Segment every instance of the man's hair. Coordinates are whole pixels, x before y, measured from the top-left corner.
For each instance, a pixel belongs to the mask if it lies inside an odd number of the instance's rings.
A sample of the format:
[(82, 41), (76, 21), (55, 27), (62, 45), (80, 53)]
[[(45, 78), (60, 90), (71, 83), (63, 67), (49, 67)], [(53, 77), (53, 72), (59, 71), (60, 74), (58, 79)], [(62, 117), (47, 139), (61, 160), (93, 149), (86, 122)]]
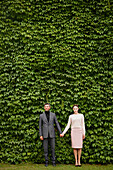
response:
[(51, 108), (51, 105), (49, 103), (45, 103), (44, 106), (47, 105), (49, 105)]
[(74, 104), (73, 107), (74, 109), (75, 106), (78, 107), (78, 104)]

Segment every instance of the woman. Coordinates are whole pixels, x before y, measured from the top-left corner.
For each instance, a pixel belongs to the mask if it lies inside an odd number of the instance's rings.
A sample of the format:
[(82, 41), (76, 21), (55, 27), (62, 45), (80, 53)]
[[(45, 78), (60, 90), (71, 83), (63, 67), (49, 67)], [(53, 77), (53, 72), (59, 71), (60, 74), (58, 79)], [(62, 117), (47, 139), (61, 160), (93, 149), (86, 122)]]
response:
[[(68, 123), (65, 129), (62, 134), (59, 135), (62, 137), (63, 137), (66, 132), (67, 132), (70, 127), (71, 124), (71, 137), (72, 147), (74, 151), (75, 161), (75, 166), (81, 166), (80, 160), (81, 156), (81, 153), (83, 145), (83, 139), (85, 139), (85, 128), (84, 115), (79, 113), (78, 114), (79, 107), (78, 109), (78, 105), (74, 105), (73, 108), (74, 114), (70, 115), (69, 118)], [(78, 156), (78, 160), (77, 158)]]

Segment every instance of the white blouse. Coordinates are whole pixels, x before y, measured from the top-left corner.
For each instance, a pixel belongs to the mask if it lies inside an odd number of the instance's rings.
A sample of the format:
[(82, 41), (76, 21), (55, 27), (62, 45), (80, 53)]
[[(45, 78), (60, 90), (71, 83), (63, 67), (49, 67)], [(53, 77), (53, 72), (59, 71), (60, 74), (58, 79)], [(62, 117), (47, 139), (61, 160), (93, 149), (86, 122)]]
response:
[(77, 127), (78, 129), (78, 127), (82, 129), (82, 132), (84, 136), (85, 134), (85, 128), (84, 115), (79, 113), (80, 114), (74, 114), (70, 115), (68, 121), (67, 125), (64, 130), (63, 133), (64, 134), (67, 132), (70, 127), (71, 124), (71, 129), (72, 129)]

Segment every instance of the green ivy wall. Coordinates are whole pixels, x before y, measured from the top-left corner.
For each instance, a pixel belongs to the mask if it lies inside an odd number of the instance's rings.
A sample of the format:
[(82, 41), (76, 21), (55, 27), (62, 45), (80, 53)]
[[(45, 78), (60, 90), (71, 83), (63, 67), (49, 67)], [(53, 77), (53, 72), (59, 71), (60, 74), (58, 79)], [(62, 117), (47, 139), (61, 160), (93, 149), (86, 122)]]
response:
[[(48, 101), (51, 105), (51, 111), (56, 113), (59, 122), (63, 131), (67, 123), (69, 115), (73, 113), (72, 108), (73, 104), (79, 104), (79, 112), (85, 115), (86, 133), (86, 137), (82, 154), (82, 163), (113, 163), (113, 116), (112, 112), (113, 108), (112, 102), (113, 80), (113, 34), (113, 4), (112, 0), (25, 0), (2, 0), (0, 3), (0, 85), (0, 145), (1, 149), (0, 154), (0, 162), (19, 163), (23, 161), (28, 162), (44, 163), (44, 159), (42, 143), (39, 138), (39, 116), (43, 111), (43, 104)], [(74, 163), (73, 151), (71, 147), (70, 129), (67, 133), (64, 138), (60, 138), (56, 128), (56, 157), (58, 163)]]

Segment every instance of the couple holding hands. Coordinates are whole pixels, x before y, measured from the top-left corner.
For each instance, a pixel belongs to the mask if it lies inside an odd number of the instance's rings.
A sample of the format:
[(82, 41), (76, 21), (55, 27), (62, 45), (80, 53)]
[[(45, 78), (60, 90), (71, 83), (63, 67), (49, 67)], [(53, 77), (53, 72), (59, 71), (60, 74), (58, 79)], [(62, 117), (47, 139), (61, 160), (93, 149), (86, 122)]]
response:
[(48, 143), (49, 143), (51, 148), (52, 162), (53, 166), (56, 166), (55, 159), (55, 136), (54, 123), (55, 123), (57, 127), (60, 134), (60, 137), (63, 137), (66, 132), (67, 132), (71, 125), (71, 139), (72, 147), (74, 152), (75, 160), (75, 166), (80, 167), (81, 165), (80, 161), (82, 148), (83, 146), (83, 139), (85, 139), (85, 128), (84, 115), (79, 113), (78, 114), (79, 107), (78, 109), (78, 105), (73, 105), (73, 109), (74, 113), (70, 115), (68, 121), (67, 125), (64, 130), (63, 132), (62, 132), (59, 124), (56, 117), (55, 113), (52, 113), (50, 110), (51, 107), (49, 103), (47, 103), (44, 105), (44, 109), (45, 111), (40, 115), (39, 124), (39, 131), (40, 139), (43, 140), (44, 153), (45, 159), (45, 165), (47, 168), (48, 164)]

